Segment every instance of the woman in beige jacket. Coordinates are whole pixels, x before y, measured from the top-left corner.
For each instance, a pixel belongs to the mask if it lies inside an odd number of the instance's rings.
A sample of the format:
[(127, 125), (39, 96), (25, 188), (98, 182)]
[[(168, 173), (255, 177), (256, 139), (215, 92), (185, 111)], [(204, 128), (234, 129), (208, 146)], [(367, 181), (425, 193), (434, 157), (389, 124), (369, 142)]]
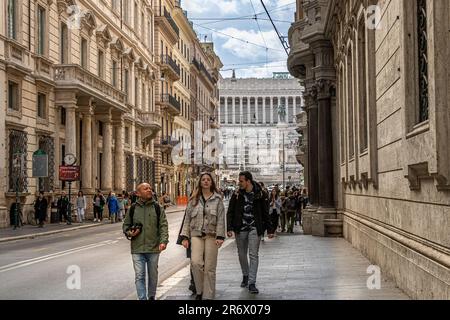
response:
[(218, 250), (222, 245), (225, 239), (225, 211), (221, 193), (217, 189), (213, 178), (210, 173), (201, 173), (198, 186), (191, 198), (186, 209), (186, 214), (181, 234), (183, 239), (182, 245), (187, 249), (191, 243), (191, 266), (197, 293), (196, 300), (209, 299), (214, 299), (215, 295), (217, 258), (218, 256)]

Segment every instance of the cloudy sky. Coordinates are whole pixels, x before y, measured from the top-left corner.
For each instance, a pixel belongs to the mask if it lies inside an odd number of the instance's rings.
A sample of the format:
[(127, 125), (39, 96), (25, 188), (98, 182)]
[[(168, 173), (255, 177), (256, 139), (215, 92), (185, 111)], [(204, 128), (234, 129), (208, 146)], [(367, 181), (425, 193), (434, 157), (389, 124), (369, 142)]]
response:
[[(287, 71), (286, 66), (287, 55), (274, 29), (265, 12), (260, 0), (182, 0), (182, 8), (188, 12), (188, 18), (194, 23), (194, 27), (202, 42), (207, 35), (208, 42), (212, 39), (215, 44), (215, 51), (220, 57), (224, 65), (222, 73), (222, 77), (230, 77), (232, 73), (231, 69), (235, 69), (237, 78), (258, 77), (271, 77), (273, 72)], [(295, 5), (295, 0), (263, 0), (277, 28), (282, 35), (287, 37), (289, 26), (294, 19)]]

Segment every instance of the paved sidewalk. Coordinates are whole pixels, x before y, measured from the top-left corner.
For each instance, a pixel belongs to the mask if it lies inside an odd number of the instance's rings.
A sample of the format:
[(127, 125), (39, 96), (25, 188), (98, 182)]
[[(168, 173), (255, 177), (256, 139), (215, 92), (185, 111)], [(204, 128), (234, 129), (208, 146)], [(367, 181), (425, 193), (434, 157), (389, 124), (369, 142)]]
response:
[[(38, 228), (37, 226), (29, 225), (25, 225), (22, 227), (15, 230), (11, 227), (5, 228), (0, 229), (0, 242), (14, 241), (23, 239), (36, 238), (34, 237), (44, 236), (86, 228), (90, 228), (104, 225), (109, 223), (109, 219), (105, 218), (103, 223), (95, 223), (91, 220), (86, 221), (82, 223), (73, 222), (72, 225), (53, 223), (55, 224), (45, 224), (44, 228)], [(166, 210), (167, 215), (168, 214), (181, 211), (184, 211), (186, 206), (172, 206)]]
[[(260, 294), (252, 295), (248, 293), (248, 289), (240, 288), (242, 275), (238, 259), (236, 245), (234, 240), (227, 240), (224, 246), (219, 253), (217, 273), (216, 299), (221, 300), (330, 300), (340, 299), (345, 300), (409, 299), (393, 282), (385, 278), (381, 270), (381, 290), (368, 290), (367, 281), (371, 274), (367, 274), (367, 268), (372, 264), (343, 238), (325, 238), (306, 236), (297, 231), (295, 234), (281, 234), (272, 240), (266, 240), (261, 243), (259, 268), (257, 282)], [(161, 284), (158, 289), (158, 299), (177, 300), (190, 300), (195, 298), (188, 289), (190, 277), (189, 266), (184, 268)]]

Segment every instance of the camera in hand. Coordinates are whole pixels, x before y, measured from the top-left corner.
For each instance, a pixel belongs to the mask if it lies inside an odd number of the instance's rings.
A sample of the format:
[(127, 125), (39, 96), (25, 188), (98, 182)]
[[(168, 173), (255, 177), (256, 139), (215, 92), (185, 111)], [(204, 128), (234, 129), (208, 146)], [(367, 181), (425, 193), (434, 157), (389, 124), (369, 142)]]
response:
[[(135, 231), (139, 230), (139, 232), (141, 232), (143, 227), (142, 223), (135, 223), (129, 227), (127, 231), (134, 233)], [(127, 235), (127, 239), (130, 240), (132, 240), (133, 237)]]

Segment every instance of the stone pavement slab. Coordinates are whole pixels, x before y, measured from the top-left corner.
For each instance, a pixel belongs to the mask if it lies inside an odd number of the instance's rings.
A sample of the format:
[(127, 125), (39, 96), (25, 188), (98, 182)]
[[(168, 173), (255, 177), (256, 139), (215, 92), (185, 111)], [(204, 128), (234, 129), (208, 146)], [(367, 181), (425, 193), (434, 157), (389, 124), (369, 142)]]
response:
[[(356, 300), (385, 300), (410, 299), (392, 281), (386, 278), (381, 269), (381, 288), (370, 290), (367, 286), (367, 281), (372, 274), (367, 274), (367, 268), (372, 264), (362, 254), (343, 238), (323, 238), (303, 235), (300, 231), (293, 234), (281, 234), (274, 239), (261, 242), (259, 268), (257, 280), (257, 286), (260, 291), (258, 295), (249, 294), (248, 289), (239, 288), (242, 276), (238, 258), (235, 240), (229, 239), (219, 253), (217, 272), (216, 299), (221, 300)], [(188, 265), (158, 287), (158, 299), (177, 300), (191, 300), (195, 298), (188, 289), (190, 278)]]

